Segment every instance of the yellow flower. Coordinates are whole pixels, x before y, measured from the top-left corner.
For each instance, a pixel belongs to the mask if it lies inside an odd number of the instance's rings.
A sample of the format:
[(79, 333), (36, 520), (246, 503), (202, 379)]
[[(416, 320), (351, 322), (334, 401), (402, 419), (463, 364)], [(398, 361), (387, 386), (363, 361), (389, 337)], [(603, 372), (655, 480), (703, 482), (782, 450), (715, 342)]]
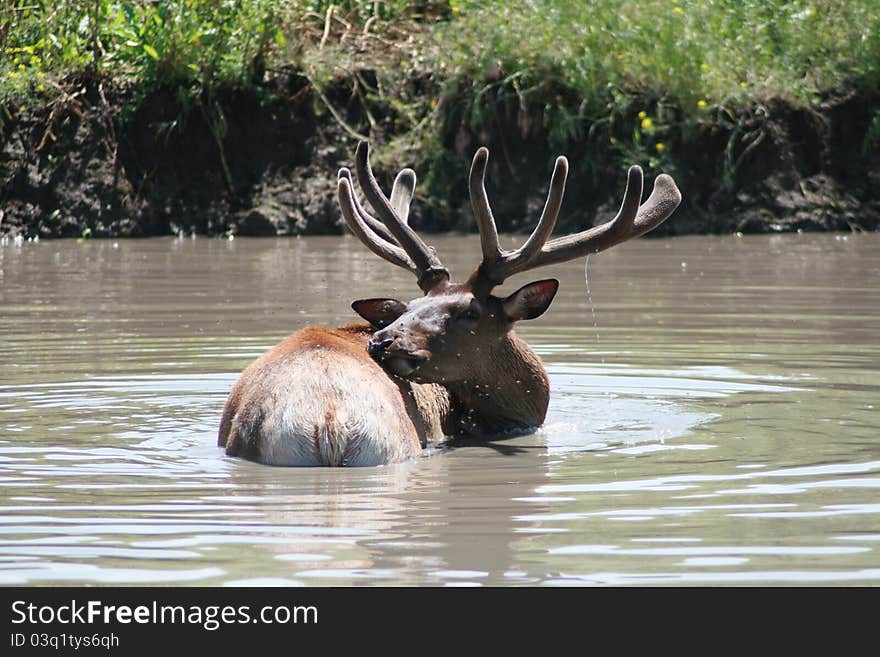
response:
[(674, 12), (681, 15), (682, 11), (681, 7), (676, 6), (674, 9)]
[(707, 107), (707, 103), (705, 100), (701, 99), (697, 101), (697, 106), (702, 109)]
[(640, 119), (644, 119), (647, 115), (645, 111), (640, 111), (638, 114), (638, 118)]
[(701, 71), (704, 73), (708, 72), (709, 68), (708, 64), (704, 63), (702, 63), (700, 69), (701, 67)]
[(662, 154), (665, 149), (665, 144), (661, 142), (658, 142), (655, 146), (656, 150), (658, 154)]
[(742, 81), (744, 82), (740, 82), (739, 85), (742, 88), (746, 88), (746, 82)]
[(641, 128), (644, 130), (649, 131), (654, 128), (654, 124), (652, 119), (648, 117), (642, 119), (641, 124)]

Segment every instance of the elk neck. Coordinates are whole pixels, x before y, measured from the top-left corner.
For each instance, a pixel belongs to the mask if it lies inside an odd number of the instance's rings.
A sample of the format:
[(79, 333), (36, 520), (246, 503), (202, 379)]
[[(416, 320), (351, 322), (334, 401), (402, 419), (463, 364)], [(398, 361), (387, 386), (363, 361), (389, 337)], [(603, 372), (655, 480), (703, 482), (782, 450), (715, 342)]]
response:
[(549, 402), (549, 381), (541, 359), (513, 330), (487, 348), (469, 379), (446, 384), (457, 411), (459, 432), (468, 435), (485, 435), (535, 427), (543, 423)]

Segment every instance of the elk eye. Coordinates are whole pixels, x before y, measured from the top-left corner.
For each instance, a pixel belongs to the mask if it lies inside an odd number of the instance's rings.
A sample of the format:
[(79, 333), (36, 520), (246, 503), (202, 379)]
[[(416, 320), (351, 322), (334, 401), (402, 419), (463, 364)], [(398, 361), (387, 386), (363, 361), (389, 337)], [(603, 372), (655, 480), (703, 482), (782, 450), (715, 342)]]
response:
[(470, 321), (474, 321), (479, 319), (480, 314), (477, 308), (471, 306), (466, 310), (459, 315), (459, 319)]

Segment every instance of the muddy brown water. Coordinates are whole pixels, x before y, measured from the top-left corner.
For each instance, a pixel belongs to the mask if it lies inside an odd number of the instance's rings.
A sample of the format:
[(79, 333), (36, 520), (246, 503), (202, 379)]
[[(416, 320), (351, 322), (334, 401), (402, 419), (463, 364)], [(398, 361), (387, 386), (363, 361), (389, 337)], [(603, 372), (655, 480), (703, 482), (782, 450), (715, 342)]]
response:
[[(532, 435), (485, 445), (448, 446), (401, 465), (354, 469), (275, 468), (227, 458), (214, 444), (224, 398), (243, 367), (286, 334), (305, 324), (338, 324), (351, 320), (350, 300), (374, 296), (416, 297), (413, 277), (372, 256), (352, 238), (252, 240), (178, 239), (5, 243), (0, 255), (0, 584), (393, 585), (794, 585), (878, 585), (880, 576), (880, 235), (806, 234), (640, 240), (590, 258), (586, 284), (583, 260), (522, 275), (503, 286), (506, 291), (532, 278), (556, 275), (563, 285), (549, 313), (519, 330), (546, 362), (553, 388), (547, 425)], [(448, 236), (433, 240), (455, 275), (467, 274), (479, 250), (476, 236)]]

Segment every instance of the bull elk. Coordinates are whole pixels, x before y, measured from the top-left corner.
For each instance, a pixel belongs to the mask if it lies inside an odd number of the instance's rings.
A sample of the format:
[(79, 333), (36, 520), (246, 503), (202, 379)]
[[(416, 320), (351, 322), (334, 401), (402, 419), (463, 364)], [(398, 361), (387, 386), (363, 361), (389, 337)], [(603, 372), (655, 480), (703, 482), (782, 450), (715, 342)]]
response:
[(682, 198), (671, 176), (660, 174), (646, 203), (640, 204), (644, 177), (638, 165), (630, 168), (620, 212), (607, 223), (567, 236), (550, 239), (563, 197), (568, 168), (566, 157), (557, 158), (546, 202), (535, 231), (517, 250), (500, 249), (497, 230), (485, 189), (488, 150), (482, 147), (475, 153), (469, 179), (470, 200), (482, 241), (482, 262), (464, 283), (454, 283), (436, 254), (407, 223), (416, 180), (413, 170), (405, 169), (396, 177), (390, 198), (384, 194), (371, 171), (367, 141), (359, 143), (356, 153), (356, 175), (364, 196), (379, 218), (370, 215), (355, 197), (351, 172), (341, 168), (338, 178), (338, 201), (347, 226), (376, 255), (415, 274), (424, 295), (406, 303), (393, 299), (366, 299), (353, 302), (351, 308), (367, 321), (334, 328), (307, 327), (293, 333), (246, 368), (231, 391), (223, 412), (217, 440), (227, 454), (273, 465), (369, 466), (415, 458), (425, 446), (449, 436), (491, 437), (534, 429), (543, 423), (549, 403), (549, 379), (540, 359), (512, 329), (517, 321), (537, 318), (546, 311), (559, 287), (556, 279), (534, 281), (501, 298), (491, 291), (514, 274), (596, 253), (652, 230), (672, 214)]

